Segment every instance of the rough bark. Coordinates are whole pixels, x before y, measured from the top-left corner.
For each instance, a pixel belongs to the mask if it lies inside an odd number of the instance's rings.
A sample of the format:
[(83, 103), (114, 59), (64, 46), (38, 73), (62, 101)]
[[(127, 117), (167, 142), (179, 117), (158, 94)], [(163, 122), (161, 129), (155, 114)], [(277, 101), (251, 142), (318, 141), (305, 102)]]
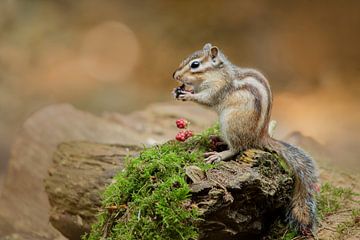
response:
[[(187, 167), (186, 171), (192, 191), (192, 200), (204, 214), (205, 221), (200, 224), (201, 239), (237, 239), (242, 236), (246, 239), (252, 239), (264, 233), (270, 226), (284, 211), (289, 204), (293, 183), (292, 177), (280, 163), (275, 154), (258, 150), (248, 150), (231, 161), (223, 162), (216, 167), (205, 172), (195, 167)], [(51, 207), (50, 220), (53, 226), (70, 239), (80, 239), (80, 235), (90, 230), (90, 224), (94, 222), (97, 214), (100, 209), (100, 193), (111, 180), (115, 173), (122, 169), (125, 156), (134, 154), (140, 149), (131, 146), (98, 144), (82, 142), (71, 142), (59, 145), (54, 157), (54, 164), (45, 183)]]
[(258, 150), (251, 149), (246, 151), (232, 161), (224, 162), (217, 167), (209, 170), (205, 173), (206, 177), (200, 181), (194, 181), (191, 186), (193, 199), (201, 210), (204, 212), (205, 220), (200, 226), (201, 235), (200, 239), (212, 240), (221, 239), (256, 239), (267, 232), (271, 226), (279, 217), (283, 217), (285, 210), (289, 205), (290, 200), (293, 187), (293, 180), (289, 173), (283, 168), (275, 154)]

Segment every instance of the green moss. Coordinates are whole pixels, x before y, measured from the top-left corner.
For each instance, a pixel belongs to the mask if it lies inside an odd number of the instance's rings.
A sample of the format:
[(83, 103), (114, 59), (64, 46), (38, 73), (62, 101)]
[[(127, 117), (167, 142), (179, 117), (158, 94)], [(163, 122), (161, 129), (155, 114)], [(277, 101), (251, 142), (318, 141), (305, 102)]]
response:
[(287, 172), (288, 173), (292, 174), (292, 170), (291, 169), (286, 162), (286, 160), (282, 157), (278, 155), (276, 155), (277, 157), (277, 159), (279, 163), (283, 170)]
[(282, 240), (292, 240), (299, 235), (294, 231), (289, 231), (291, 232), (288, 232), (284, 235), (283, 236), (281, 239)]
[(201, 220), (200, 213), (191, 204), (189, 187), (185, 180), (184, 166), (195, 165), (205, 170), (214, 166), (201, 161), (204, 152), (209, 149), (210, 145), (209, 135), (218, 135), (218, 125), (182, 143), (172, 141), (160, 146), (144, 149), (138, 157), (128, 159), (124, 170), (116, 175), (114, 182), (108, 186), (103, 194), (103, 211), (98, 217), (98, 222), (92, 226), (92, 233), (82, 238), (91, 240), (103, 237), (107, 239), (122, 239), (126, 240), (137, 239), (196, 239), (198, 235), (198, 230), (195, 223)]
[(278, 220), (272, 226), (269, 233), (268, 234), (264, 239), (269, 240), (291, 240), (297, 237), (298, 235), (298, 233), (290, 228), (287, 224), (282, 221)]

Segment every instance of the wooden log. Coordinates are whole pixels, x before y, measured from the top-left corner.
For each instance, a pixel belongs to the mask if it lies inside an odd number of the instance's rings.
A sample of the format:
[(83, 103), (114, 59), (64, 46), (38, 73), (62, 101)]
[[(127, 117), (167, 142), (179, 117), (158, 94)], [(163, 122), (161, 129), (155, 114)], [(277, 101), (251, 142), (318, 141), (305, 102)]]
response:
[[(199, 224), (201, 239), (255, 239), (264, 234), (270, 227), (273, 222), (283, 215), (286, 208), (289, 204), (293, 187), (293, 180), (290, 174), (280, 161), (276, 154), (264, 151), (251, 149), (244, 152), (235, 159), (221, 163), (216, 167), (204, 172), (197, 167), (191, 166), (185, 169), (192, 192), (192, 201), (200, 210), (203, 214), (205, 220)], [(106, 185), (110, 183), (115, 173), (123, 168), (126, 155), (133, 155), (140, 151), (138, 147), (119, 145), (110, 145), (80, 142), (61, 143), (54, 155), (54, 164), (45, 183), (51, 207), (50, 220), (53, 226), (70, 239), (79, 239), (82, 234), (89, 231), (91, 224), (95, 222), (96, 216), (100, 209), (100, 194)]]

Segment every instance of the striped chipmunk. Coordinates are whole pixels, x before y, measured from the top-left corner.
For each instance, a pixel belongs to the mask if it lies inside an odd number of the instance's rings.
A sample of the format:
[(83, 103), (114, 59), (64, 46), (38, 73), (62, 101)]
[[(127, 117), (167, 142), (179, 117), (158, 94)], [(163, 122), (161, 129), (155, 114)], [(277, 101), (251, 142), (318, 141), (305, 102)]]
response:
[[(295, 187), (291, 204), (288, 210), (288, 222), (303, 235), (310, 235), (315, 232), (317, 223), (315, 194), (318, 180), (317, 169), (313, 160), (303, 150), (284, 142), (272, 138), (268, 133), (272, 104), (272, 95), (269, 83), (262, 73), (252, 69), (238, 67), (230, 62), (224, 54), (216, 47), (208, 43), (204, 45), (203, 49), (195, 52), (183, 61), (172, 77), (184, 85), (173, 92), (178, 100), (191, 101), (210, 107), (217, 112), (219, 118), (221, 137), (229, 145), (229, 150), (218, 152), (211, 152), (205, 153), (206, 161), (210, 163), (226, 160), (249, 148), (270, 149), (275, 151), (284, 158), (295, 174)], [(185, 90), (184, 86), (192, 90)]]

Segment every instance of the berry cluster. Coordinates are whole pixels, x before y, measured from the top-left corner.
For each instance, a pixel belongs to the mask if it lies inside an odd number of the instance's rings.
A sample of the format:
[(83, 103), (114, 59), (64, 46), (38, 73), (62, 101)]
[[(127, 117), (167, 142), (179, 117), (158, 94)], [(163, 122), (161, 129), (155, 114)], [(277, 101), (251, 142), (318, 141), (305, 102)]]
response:
[(178, 119), (177, 121), (176, 119), (176, 124), (179, 129), (183, 129), (186, 128), (189, 123), (189, 122), (184, 119)]
[(190, 130), (186, 130), (184, 131), (180, 131), (176, 136), (176, 140), (177, 140), (182, 142), (193, 136), (193, 132)]
[[(189, 138), (193, 136), (193, 132), (190, 130), (180, 130), (182, 131), (178, 132), (175, 138), (178, 141), (184, 142), (185, 141)], [(178, 119), (177, 121), (176, 119), (176, 124), (179, 129), (186, 129), (189, 123), (189, 122), (184, 119)]]

